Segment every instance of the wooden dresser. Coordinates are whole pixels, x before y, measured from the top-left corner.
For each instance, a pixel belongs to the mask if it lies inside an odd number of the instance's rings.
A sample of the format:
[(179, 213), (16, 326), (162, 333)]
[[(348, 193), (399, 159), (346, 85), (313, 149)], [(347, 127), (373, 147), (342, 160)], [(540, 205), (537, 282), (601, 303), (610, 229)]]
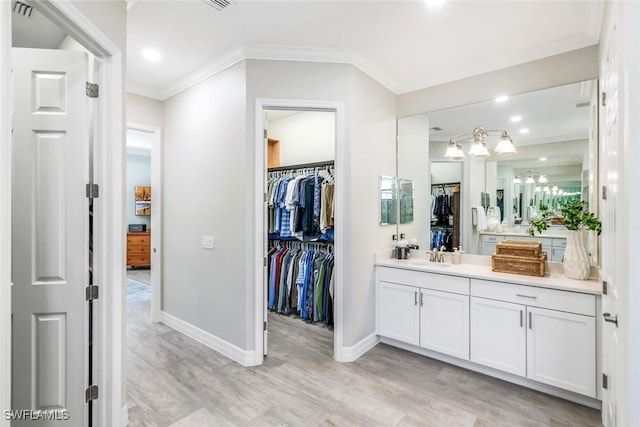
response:
[(143, 232), (131, 232), (127, 233), (127, 267), (149, 267), (151, 254), (150, 247), (151, 241), (150, 230)]

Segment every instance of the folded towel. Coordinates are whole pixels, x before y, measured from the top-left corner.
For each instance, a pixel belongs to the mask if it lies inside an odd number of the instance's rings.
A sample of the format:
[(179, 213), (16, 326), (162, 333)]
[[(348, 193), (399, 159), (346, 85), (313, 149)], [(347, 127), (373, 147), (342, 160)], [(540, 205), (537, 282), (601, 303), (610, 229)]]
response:
[(477, 228), (478, 232), (486, 230), (488, 228), (487, 224), (487, 220), (485, 212), (484, 207), (480, 206), (477, 206), (473, 208), (476, 209), (477, 213)]

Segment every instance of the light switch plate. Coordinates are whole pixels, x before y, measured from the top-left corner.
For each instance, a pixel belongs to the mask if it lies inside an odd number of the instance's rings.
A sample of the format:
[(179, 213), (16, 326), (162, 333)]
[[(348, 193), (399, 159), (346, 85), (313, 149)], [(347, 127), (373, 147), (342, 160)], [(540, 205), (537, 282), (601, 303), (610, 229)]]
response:
[(214, 237), (212, 236), (202, 236), (202, 248), (209, 249), (213, 249), (214, 247)]

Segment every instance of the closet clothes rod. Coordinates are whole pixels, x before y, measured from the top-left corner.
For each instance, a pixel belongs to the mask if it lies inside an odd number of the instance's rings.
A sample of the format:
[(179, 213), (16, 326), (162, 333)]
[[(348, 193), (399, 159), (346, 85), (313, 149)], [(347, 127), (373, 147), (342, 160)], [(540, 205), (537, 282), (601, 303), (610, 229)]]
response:
[(317, 168), (330, 166), (334, 166), (335, 161), (324, 161), (322, 162), (318, 162), (302, 164), (293, 165), (276, 167), (268, 168), (268, 172), (281, 171), (285, 171), (292, 170), (310, 168)]

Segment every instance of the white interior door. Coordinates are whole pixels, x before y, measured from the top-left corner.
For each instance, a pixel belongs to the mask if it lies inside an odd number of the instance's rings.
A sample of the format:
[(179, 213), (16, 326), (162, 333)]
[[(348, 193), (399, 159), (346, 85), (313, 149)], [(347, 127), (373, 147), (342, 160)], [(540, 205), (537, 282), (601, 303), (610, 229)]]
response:
[[(601, 204), (603, 224), (602, 251), (602, 279), (607, 282), (607, 294), (603, 296), (603, 314), (608, 313), (609, 320), (616, 319), (620, 310), (618, 275), (620, 264), (619, 242), (627, 238), (618, 227), (622, 223), (621, 218), (622, 210), (619, 205), (622, 200), (617, 193), (620, 170), (619, 154), (622, 150), (620, 139), (619, 109), (617, 40), (616, 29), (614, 24), (608, 34), (606, 45), (606, 55), (604, 59), (602, 81), (602, 90), (605, 95), (604, 106), (601, 111), (602, 123), (602, 181), (608, 191)], [(615, 427), (619, 425), (619, 404), (624, 388), (622, 374), (622, 335), (617, 323), (603, 322), (602, 332), (603, 340), (603, 373), (608, 377), (607, 386), (603, 391), (603, 423), (608, 427)], [(620, 322), (621, 327), (624, 323)]]
[[(84, 393), (88, 376), (88, 318), (85, 289), (88, 279), (88, 200), (85, 196), (85, 185), (88, 181), (89, 169), (86, 82), (87, 62), (86, 53), (54, 50), (13, 49), (14, 102), (13, 132), (12, 281), (13, 334), (12, 351), (12, 408), (69, 411), (67, 421), (37, 421), (38, 426), (86, 426), (87, 412)], [(12, 425), (33, 425), (34, 421), (24, 421)]]

